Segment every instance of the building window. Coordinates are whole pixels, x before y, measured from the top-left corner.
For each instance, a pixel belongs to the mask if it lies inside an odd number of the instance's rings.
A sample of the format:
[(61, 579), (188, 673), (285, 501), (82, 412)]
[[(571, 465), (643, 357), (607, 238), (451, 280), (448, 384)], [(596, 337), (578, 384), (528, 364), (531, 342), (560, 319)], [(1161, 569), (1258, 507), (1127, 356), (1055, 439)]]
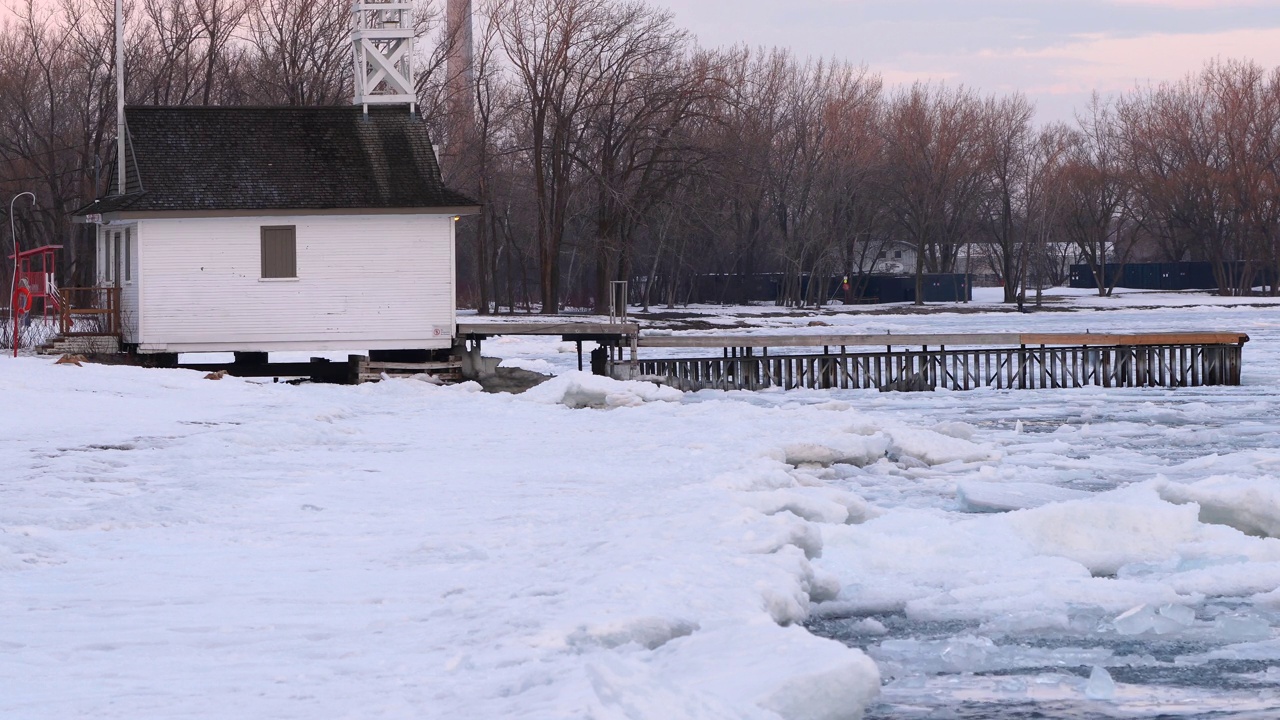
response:
[(897, 259), (901, 259), (902, 257), (902, 251), (895, 251), (894, 254), (894, 258)]
[(118, 285), (122, 277), (121, 267), (123, 255), (122, 251), (123, 237), (123, 233), (118, 231), (113, 234), (111, 281)]
[(101, 278), (106, 284), (115, 285), (132, 282), (133, 253), (131, 227), (121, 230), (105, 231), (101, 257), (102, 263)]
[(261, 228), (261, 277), (265, 279), (282, 278), (296, 278), (296, 226), (267, 226)]
[(877, 259), (884, 259), (887, 257), (887, 253), (884, 251), (882, 251), (878, 253)]

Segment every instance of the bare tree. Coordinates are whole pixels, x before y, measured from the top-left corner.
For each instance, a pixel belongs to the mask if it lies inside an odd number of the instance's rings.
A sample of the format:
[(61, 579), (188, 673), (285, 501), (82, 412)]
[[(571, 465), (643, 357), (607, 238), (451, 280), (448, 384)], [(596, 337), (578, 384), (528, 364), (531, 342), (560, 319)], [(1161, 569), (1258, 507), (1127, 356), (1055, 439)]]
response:
[(939, 85), (916, 84), (890, 100), (884, 129), (890, 164), (895, 170), (886, 179), (886, 198), (898, 228), (916, 250), (916, 305), (924, 304), (924, 272), (950, 272), (973, 227), (977, 208), (985, 192), (988, 171), (981, 135), (982, 101), (970, 90)]
[(328, 0), (256, 0), (248, 13), (248, 41), (253, 51), (246, 61), (245, 73), (253, 81), (248, 86), (252, 102), (264, 104), (305, 105), (331, 105), (346, 102), (352, 97), (352, 76), (353, 68), (350, 35), (351, 19), (349, 6)]

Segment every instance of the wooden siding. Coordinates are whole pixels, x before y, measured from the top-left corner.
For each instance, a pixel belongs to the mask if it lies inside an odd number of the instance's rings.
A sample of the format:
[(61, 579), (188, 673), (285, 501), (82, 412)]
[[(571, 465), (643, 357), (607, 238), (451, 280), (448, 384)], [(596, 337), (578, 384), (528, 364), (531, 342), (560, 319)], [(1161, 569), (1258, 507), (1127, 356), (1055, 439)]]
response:
[[(451, 346), (455, 320), (453, 222), (450, 215), (390, 215), (386, 216), (305, 216), (142, 220), (141, 246), (136, 253), (141, 261), (143, 329), (139, 342), (144, 352), (421, 349), (445, 348)], [(261, 279), (261, 228), (282, 225), (296, 226), (297, 279)]]

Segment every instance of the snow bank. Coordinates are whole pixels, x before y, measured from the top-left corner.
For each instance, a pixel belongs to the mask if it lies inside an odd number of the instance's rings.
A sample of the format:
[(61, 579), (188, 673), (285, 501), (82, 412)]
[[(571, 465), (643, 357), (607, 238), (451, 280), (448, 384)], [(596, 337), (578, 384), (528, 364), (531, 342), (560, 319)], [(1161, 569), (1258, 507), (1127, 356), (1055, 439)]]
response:
[(820, 487), (816, 488), (792, 489), (779, 489), (739, 495), (740, 502), (754, 508), (763, 514), (770, 515), (786, 512), (811, 522), (840, 524), (862, 522), (873, 515), (873, 511), (867, 502), (859, 496), (834, 488)]
[(678, 402), (683, 398), (683, 393), (675, 388), (639, 381), (621, 381), (583, 371), (572, 371), (559, 376), (525, 392), (517, 397), (527, 401), (545, 404), (562, 404), (572, 408), (610, 408), (636, 406), (655, 401)]
[[(404, 380), (352, 387), (202, 380), (197, 373), (88, 366), (69, 369), (38, 360), (0, 361), (0, 395), (28, 409), (26, 421), (10, 429), (9, 484), (0, 489), (0, 607), (23, 607), (33, 619), (5, 630), (0, 677), (17, 679), (0, 697), (0, 715), (33, 718), (200, 715), (212, 702), (252, 717), (381, 716), (542, 718), (584, 714), (601, 718), (756, 718), (763, 720), (858, 717), (879, 689), (879, 675), (866, 654), (802, 630), (813, 603), (833, 599), (841, 584), (811, 564), (823, 548), (822, 526), (860, 521), (872, 512), (861, 498), (782, 462), (779, 450), (760, 455), (761, 437), (794, 437), (813, 424), (809, 410), (778, 413), (723, 398), (685, 405), (676, 390), (573, 373), (531, 393), (530, 399)], [(547, 403), (610, 407), (650, 403), (644, 412), (559, 413)]]

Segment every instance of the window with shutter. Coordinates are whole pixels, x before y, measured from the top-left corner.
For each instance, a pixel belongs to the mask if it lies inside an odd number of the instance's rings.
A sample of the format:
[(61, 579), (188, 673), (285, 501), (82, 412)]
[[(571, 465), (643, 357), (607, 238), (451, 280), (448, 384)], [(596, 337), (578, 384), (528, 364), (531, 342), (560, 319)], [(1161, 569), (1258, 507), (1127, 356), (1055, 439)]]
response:
[(261, 277), (265, 279), (280, 278), (296, 278), (296, 226), (268, 226), (261, 228)]

